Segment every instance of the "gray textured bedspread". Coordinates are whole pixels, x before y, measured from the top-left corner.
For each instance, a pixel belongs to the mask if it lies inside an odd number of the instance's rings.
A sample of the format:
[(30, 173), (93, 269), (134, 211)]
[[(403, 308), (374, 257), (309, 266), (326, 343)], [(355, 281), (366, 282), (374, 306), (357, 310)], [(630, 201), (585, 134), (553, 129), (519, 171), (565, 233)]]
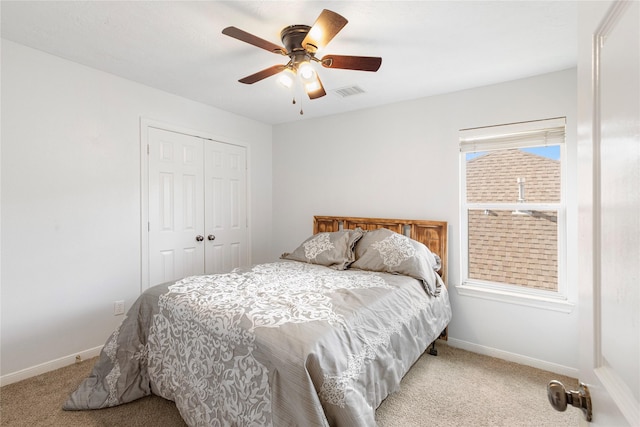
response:
[(101, 408), (118, 405), (153, 393), (173, 401), (189, 426), (374, 426), (376, 408), (388, 394), (397, 390), (401, 379), (426, 348), (449, 323), (451, 312), (446, 287), (438, 297), (428, 296), (419, 281), (405, 276), (354, 270), (337, 271), (326, 267), (294, 261), (285, 261), (259, 265), (227, 274), (189, 277), (172, 284), (159, 285), (144, 292), (131, 308), (120, 326), (107, 341), (92, 372), (70, 396), (63, 408), (72, 410)]

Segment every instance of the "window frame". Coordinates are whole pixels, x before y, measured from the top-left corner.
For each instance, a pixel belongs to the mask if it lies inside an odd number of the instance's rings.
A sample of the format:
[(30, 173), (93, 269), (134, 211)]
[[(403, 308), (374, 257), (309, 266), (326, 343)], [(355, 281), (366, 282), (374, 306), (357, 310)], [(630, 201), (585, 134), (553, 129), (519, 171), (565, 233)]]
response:
[[(566, 117), (557, 118), (470, 129), (464, 129), (459, 132), (460, 140), (460, 261), (461, 282), (456, 287), (458, 294), (569, 313), (573, 310), (574, 305), (568, 301), (567, 266), (566, 179), (567, 160), (565, 139), (566, 131)], [(502, 210), (528, 210), (537, 211), (552, 210), (557, 212), (557, 272), (558, 282), (556, 291), (531, 288), (509, 283), (487, 281), (469, 278), (469, 242), (468, 237), (469, 211), (477, 209)], [(466, 158), (468, 153), (503, 150), (513, 148), (522, 148), (557, 145), (560, 147), (560, 201), (556, 203), (467, 203)], [(561, 128), (561, 136), (556, 132)]]

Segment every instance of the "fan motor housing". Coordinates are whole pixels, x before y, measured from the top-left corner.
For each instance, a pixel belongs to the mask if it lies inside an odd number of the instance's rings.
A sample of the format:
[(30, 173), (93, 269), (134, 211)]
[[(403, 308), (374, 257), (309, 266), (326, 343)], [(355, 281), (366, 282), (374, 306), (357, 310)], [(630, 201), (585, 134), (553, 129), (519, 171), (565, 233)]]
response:
[(287, 51), (287, 55), (301, 51), (306, 51), (306, 49), (302, 46), (302, 42), (308, 33), (311, 27), (307, 25), (292, 25), (284, 28), (281, 32), (281, 39)]

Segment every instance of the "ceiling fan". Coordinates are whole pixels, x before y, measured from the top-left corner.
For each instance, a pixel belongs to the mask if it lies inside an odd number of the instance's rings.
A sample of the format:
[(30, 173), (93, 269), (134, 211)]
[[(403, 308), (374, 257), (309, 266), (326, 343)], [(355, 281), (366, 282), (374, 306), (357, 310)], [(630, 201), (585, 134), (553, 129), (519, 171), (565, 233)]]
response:
[(311, 62), (316, 62), (327, 68), (345, 69), (375, 72), (379, 69), (382, 61), (381, 57), (335, 55), (326, 55), (319, 59), (315, 55), (317, 51), (325, 47), (347, 23), (347, 19), (335, 12), (325, 9), (321, 13), (312, 26), (302, 25), (293, 25), (285, 27), (281, 32), (281, 39), (284, 47), (275, 44), (232, 26), (225, 28), (221, 33), (271, 52), (290, 57), (289, 62), (285, 65), (275, 65), (243, 78), (238, 81), (247, 84), (252, 84), (274, 75), (281, 73), (280, 82), (289, 87), (295, 82), (294, 77), (299, 76), (305, 90), (310, 99), (315, 99), (326, 95), (323, 85), (315, 69), (311, 66)]

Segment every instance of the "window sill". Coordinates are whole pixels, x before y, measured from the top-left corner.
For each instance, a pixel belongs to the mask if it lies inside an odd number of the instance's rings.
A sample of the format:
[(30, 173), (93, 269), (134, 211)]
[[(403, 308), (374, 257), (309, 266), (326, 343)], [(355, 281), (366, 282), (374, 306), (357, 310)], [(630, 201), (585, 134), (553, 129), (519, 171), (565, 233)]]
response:
[(482, 285), (467, 282), (460, 285), (455, 286), (456, 290), (459, 295), (479, 298), (507, 303), (560, 312), (569, 314), (573, 311), (575, 304), (570, 302), (565, 298), (561, 296), (545, 296), (522, 292), (517, 292), (501, 289), (492, 289)]

